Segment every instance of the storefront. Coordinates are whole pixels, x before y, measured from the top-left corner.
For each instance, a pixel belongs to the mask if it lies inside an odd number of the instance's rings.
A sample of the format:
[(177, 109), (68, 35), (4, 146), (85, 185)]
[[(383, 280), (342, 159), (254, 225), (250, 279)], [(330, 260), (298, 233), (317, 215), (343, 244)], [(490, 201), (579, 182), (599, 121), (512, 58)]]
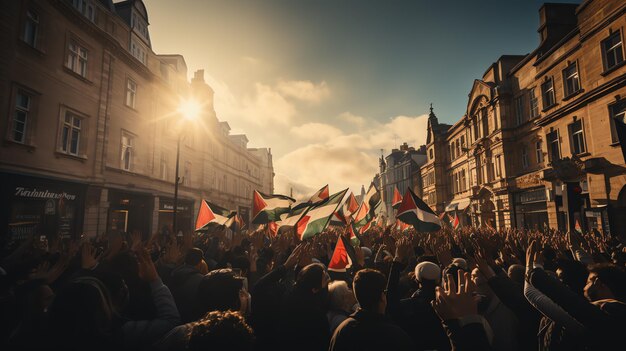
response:
[[(156, 229), (162, 234), (166, 235), (172, 232), (173, 228), (173, 221), (174, 203), (173, 198), (159, 197), (158, 222), (158, 226)], [(193, 230), (192, 226), (194, 221), (195, 215), (193, 212), (194, 205), (194, 201), (179, 198), (177, 206), (178, 211), (177, 216), (177, 224), (178, 230), (187, 233), (191, 232)]]
[(514, 194), (514, 200), (515, 222), (517, 228), (535, 229), (536, 228), (541, 230), (545, 227), (549, 225), (548, 218), (546, 191), (544, 187), (528, 190)]
[(84, 201), (86, 186), (81, 184), (14, 174), (0, 173), (1, 193), (5, 210), (1, 211), (1, 217), (2, 226), (6, 229), (0, 240), (2, 246), (26, 239), (33, 238), (44, 240), (43, 236), (48, 240), (57, 237), (64, 238), (76, 238), (82, 230)]
[(148, 194), (135, 193), (111, 189), (109, 192), (109, 201), (110, 205), (109, 210), (107, 226), (107, 231), (119, 231), (131, 233), (136, 230), (140, 231), (144, 235), (150, 235), (152, 230), (151, 226), (152, 220), (153, 197)]

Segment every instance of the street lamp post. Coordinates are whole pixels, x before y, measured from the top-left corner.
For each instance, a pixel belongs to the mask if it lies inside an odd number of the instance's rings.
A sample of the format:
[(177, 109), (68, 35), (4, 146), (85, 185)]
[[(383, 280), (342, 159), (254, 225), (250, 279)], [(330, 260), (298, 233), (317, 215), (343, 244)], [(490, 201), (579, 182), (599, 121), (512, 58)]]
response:
[(173, 215), (173, 223), (172, 223), (174, 235), (177, 235), (177, 223), (178, 201), (178, 194), (180, 178), (179, 175), (179, 169), (180, 147), (181, 135), (179, 132), (177, 139), (176, 157), (175, 172), (175, 183), (174, 192)]
[[(180, 146), (182, 131), (179, 131), (177, 138), (176, 154), (175, 175), (174, 197), (173, 210), (172, 226), (174, 235), (177, 235), (177, 229), (178, 231), (177, 223), (178, 201), (178, 195), (180, 179), (179, 174)], [(200, 112), (201, 107), (196, 101), (189, 99), (181, 102), (179, 106), (178, 111), (183, 117), (183, 121), (190, 121), (195, 120)]]

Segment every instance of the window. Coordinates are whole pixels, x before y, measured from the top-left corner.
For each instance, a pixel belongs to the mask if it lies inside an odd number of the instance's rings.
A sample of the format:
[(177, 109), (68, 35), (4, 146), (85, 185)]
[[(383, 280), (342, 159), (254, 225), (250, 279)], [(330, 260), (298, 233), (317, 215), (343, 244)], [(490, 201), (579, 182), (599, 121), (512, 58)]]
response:
[(455, 143), (456, 151), (457, 158), (458, 157), (462, 156), (461, 155), (460, 142), (458, 138)]
[(16, 96), (15, 109), (13, 119), (11, 136), (11, 140), (20, 143), (26, 143), (27, 126), (27, 122), (28, 124), (31, 101), (31, 96), (27, 94), (22, 90), (18, 90)]
[(66, 111), (64, 118), (61, 134), (61, 151), (68, 154), (78, 156), (79, 152), (82, 122), (82, 118), (69, 111)]
[(611, 135), (612, 143), (616, 143), (620, 141), (617, 134), (615, 123), (617, 118), (621, 122), (626, 123), (626, 100), (623, 99), (618, 102), (610, 106), (609, 105), (610, 115), (609, 117), (610, 119)]
[(574, 62), (567, 67), (563, 72), (563, 78), (564, 84), (565, 96), (569, 96), (579, 91), (580, 89), (580, 84), (578, 70), (576, 62)]
[[(191, 186), (191, 170), (192, 164), (191, 162), (187, 162), (185, 163), (183, 181), (183, 185), (187, 186)], [(226, 176), (224, 176), (224, 185), (226, 188)], [(226, 189), (227, 188), (223, 189), (226, 190)]]
[(126, 99), (125, 103), (127, 107), (135, 108), (135, 104), (137, 87), (136, 83), (131, 79), (127, 79), (126, 95)]
[(431, 161), (434, 157), (434, 153), (432, 147), (429, 151), (429, 154)]
[(87, 77), (87, 70), (88, 50), (80, 45), (74, 40), (70, 40), (68, 50), (68, 54), (66, 63), (66, 67), (75, 73), (83, 77)]
[(544, 82), (541, 86), (542, 94), (543, 108), (546, 109), (554, 105), (555, 103), (555, 94), (554, 89), (553, 82), (552, 78), (550, 78)]
[(605, 70), (609, 70), (621, 64), (624, 60), (622, 41), (621, 37), (621, 33), (622, 32), (618, 31), (613, 33), (606, 39), (602, 43), (602, 47), (604, 62)]
[(515, 98), (515, 103), (516, 123), (517, 125), (521, 125), (524, 121), (523, 110), (523, 96), (518, 96), (520, 97)]
[(465, 151), (462, 149), (465, 149), (466, 148), (466, 144), (465, 137), (463, 134), (460, 139), (461, 145), (461, 149), (463, 150), (460, 151)]
[(576, 155), (584, 153), (586, 151), (585, 147), (584, 136), (583, 131), (582, 120), (578, 119), (568, 126), (570, 135), (571, 145), (571, 150), (572, 154)]
[(133, 137), (127, 133), (122, 132), (121, 145), (121, 168), (127, 171), (131, 171), (133, 154)]
[(501, 169), (501, 155), (496, 155), (496, 176), (499, 178), (501, 178), (502, 174)]
[(538, 163), (542, 163), (543, 161), (543, 160), (542, 141), (536, 141), (535, 143), (536, 161)]
[(461, 185), (461, 191), (465, 191), (466, 189), (466, 175), (465, 170), (462, 170), (461, 173), (461, 181), (460, 179)]
[(528, 152), (528, 148), (525, 146), (523, 146), (522, 149), (521, 159), (522, 167), (523, 169), (527, 169), (529, 167)]
[(546, 135), (549, 150), (549, 154), (550, 160), (551, 161), (559, 160), (561, 156), (560, 154), (560, 150), (559, 139), (558, 130), (553, 130)]
[[(168, 178), (168, 171), (167, 158), (166, 154), (162, 151), (161, 157), (160, 168), (160, 179), (163, 180), (167, 180)], [(214, 181), (214, 171), (213, 173), (213, 183)]]
[(529, 101), (530, 117), (531, 119), (536, 117), (540, 114), (539, 113), (538, 101), (535, 89), (534, 87), (529, 90)]
[(488, 113), (487, 108), (484, 108), (481, 113), (482, 129), (482, 135), (485, 137), (489, 135), (490, 134), (488, 117)]
[(29, 9), (26, 13), (26, 17), (24, 25), (23, 40), (25, 42), (29, 45), (33, 47), (37, 47), (38, 34), (39, 22), (39, 15), (35, 12)]
[(473, 130), (474, 140), (476, 140), (480, 138), (479, 128), (478, 127), (477, 118), (475, 117), (472, 122)]
[(145, 65), (146, 63), (146, 52), (141, 45), (142, 44), (137, 44), (135, 40), (131, 40), (131, 54), (136, 58), (142, 63)]
[(93, 22), (95, 21), (95, 9), (93, 5), (90, 1), (86, 0), (72, 0), (72, 4), (75, 9), (88, 19)]

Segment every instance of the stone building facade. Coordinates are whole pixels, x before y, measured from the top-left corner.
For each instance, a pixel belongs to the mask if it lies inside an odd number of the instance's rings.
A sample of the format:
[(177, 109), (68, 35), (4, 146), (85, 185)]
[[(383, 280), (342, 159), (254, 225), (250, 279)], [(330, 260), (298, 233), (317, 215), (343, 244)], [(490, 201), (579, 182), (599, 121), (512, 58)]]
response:
[(433, 209), (459, 215), (462, 224), (485, 225), (496, 227), (558, 228), (569, 231), (578, 221), (586, 230), (594, 229), (624, 235), (626, 230), (626, 166), (614, 126), (614, 118), (623, 117), (626, 110), (626, 66), (624, 46), (624, 32), (626, 28), (626, 2), (615, 0), (588, 0), (580, 4), (544, 4), (540, 10), (540, 44), (531, 54), (520, 56), (502, 56), (489, 67), (481, 79), (475, 81), (469, 95), (466, 114), (452, 126), (440, 124), (431, 109), (428, 126), (427, 148), (428, 160), (421, 170), (424, 181), (424, 199)]
[[(274, 182), (270, 149), (248, 149), (246, 135), (231, 135), (228, 123), (218, 120), (213, 105), (213, 90), (204, 82), (203, 71), (198, 71), (189, 83), (184, 58), (179, 55), (158, 55), (151, 50), (148, 15), (142, 0), (131, 0), (117, 3), (107, 0), (67, 0), (45, 1), (22, 0), (3, 2), (0, 6), (0, 42), (4, 48), (0, 54), (0, 109), (6, 113), (0, 123), (2, 138), (0, 153), (1, 194), (6, 200), (0, 215), (4, 241), (35, 235), (75, 236), (81, 233), (93, 235), (115, 229), (127, 231), (139, 230), (146, 235), (156, 231), (171, 230), (177, 146), (180, 142), (178, 229), (190, 231), (201, 198), (244, 214), (249, 213), (253, 189), (271, 189)], [(197, 121), (186, 121), (178, 110), (181, 101), (194, 97), (202, 105)]]
[(385, 157), (380, 159), (380, 172), (378, 176), (378, 183), (375, 183), (381, 192), (382, 201), (381, 212), (388, 218), (394, 218), (395, 214), (392, 204), (394, 193), (396, 187), (403, 197), (407, 188), (411, 188), (418, 196), (422, 196), (422, 182), (420, 168), (426, 161), (426, 149), (423, 145), (417, 150), (404, 142), (399, 149), (392, 149), (391, 153)]

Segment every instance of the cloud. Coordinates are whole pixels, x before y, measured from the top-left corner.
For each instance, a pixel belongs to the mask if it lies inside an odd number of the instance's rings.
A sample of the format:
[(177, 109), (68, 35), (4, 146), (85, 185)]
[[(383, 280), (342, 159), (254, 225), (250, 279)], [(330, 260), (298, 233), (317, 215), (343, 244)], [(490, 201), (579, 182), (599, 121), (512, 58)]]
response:
[(285, 96), (312, 103), (318, 103), (325, 99), (330, 95), (330, 91), (326, 82), (322, 81), (319, 85), (307, 80), (303, 81), (284, 81), (282, 80), (278, 82), (276, 87), (279, 92)]
[(298, 138), (309, 140), (316, 140), (320, 141), (335, 138), (343, 134), (343, 133), (339, 128), (329, 125), (330, 124), (311, 122), (313, 123), (308, 123), (295, 127), (291, 127), (290, 134)]
[(345, 112), (343, 113), (342, 113), (338, 116), (339, 120), (346, 122), (351, 125), (355, 126), (358, 128), (360, 128), (364, 126), (366, 122), (365, 118), (357, 115), (355, 115), (349, 112)]
[[(276, 157), (275, 170), (282, 175), (275, 179), (276, 191), (288, 191), (294, 184), (298, 184), (301, 191), (310, 191), (309, 195), (324, 184), (330, 184), (332, 191), (338, 191), (346, 187), (350, 187), (352, 191), (358, 192), (361, 185), (368, 185), (378, 170), (378, 162), (381, 147), (387, 155), (392, 148), (397, 148), (401, 142), (406, 142), (415, 147), (425, 143), (426, 136), (427, 115), (418, 116), (398, 116), (385, 123), (363, 119), (367, 128), (362, 129), (358, 133), (342, 134), (332, 138), (311, 143), (296, 149), (280, 157)], [(317, 123), (308, 123), (314, 127)], [(289, 183), (283, 183), (287, 178)]]

